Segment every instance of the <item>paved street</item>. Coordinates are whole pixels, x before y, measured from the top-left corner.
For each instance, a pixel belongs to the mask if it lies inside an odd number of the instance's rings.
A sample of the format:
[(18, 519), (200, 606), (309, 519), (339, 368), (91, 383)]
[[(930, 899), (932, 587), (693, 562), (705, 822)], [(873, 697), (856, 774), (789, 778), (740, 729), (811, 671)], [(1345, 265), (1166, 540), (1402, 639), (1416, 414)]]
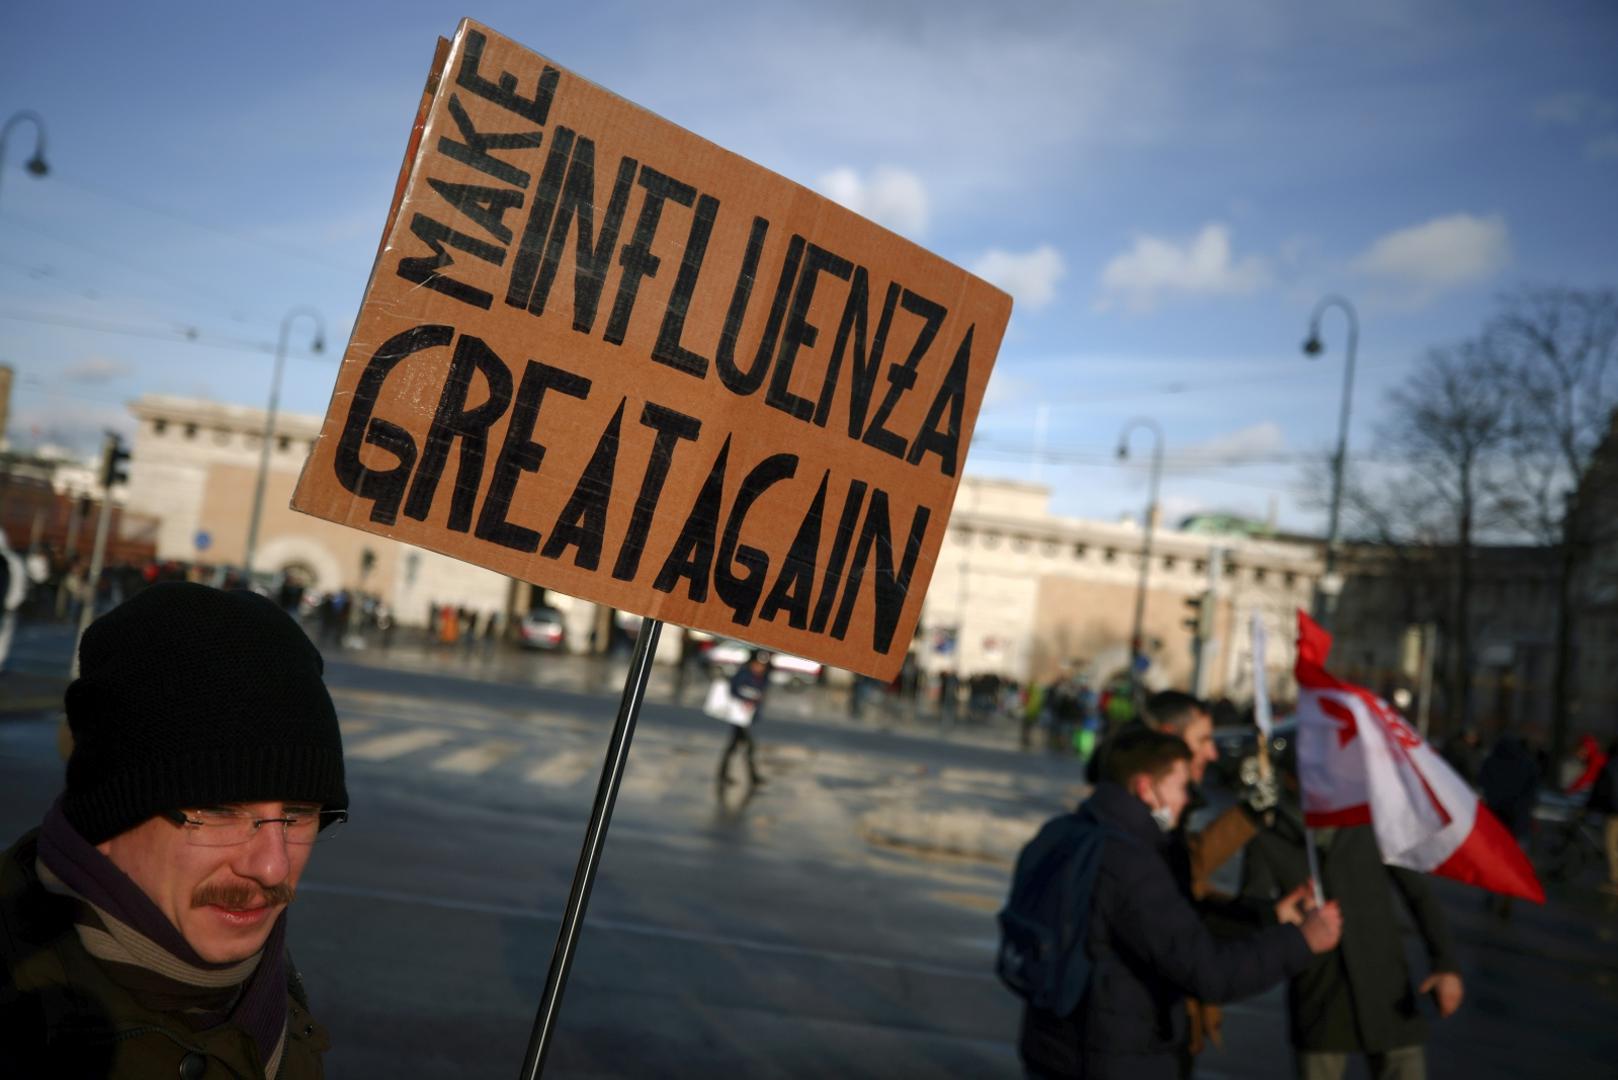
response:
[[(779, 690), (762, 729), (764, 788), (716, 793), (715, 766), (725, 732), (695, 709), (696, 686), (676, 705), (668, 673), (660, 671), (637, 736), (547, 1076), (1015, 1076), (1016, 1001), (993, 980), (994, 912), (1005, 897), (1008, 858), (1040, 819), (1081, 795), (1071, 762), (1017, 751), (1009, 732), (936, 731), (928, 721), (851, 724), (834, 701)], [(328, 671), (343, 723), (355, 820), (314, 857), (293, 913), (293, 950), (336, 1045), (329, 1060), (333, 1077), (502, 1077), (516, 1072), (528, 1035), (616, 703), (613, 666), (535, 655), (428, 653), (402, 648), (334, 657)], [(1468, 1002), (1458, 1018), (1434, 1028), (1433, 1076), (1613, 1076), (1618, 1047), (1610, 1022), (1618, 1002), (1618, 913), (1587, 882), (1555, 890), (1551, 904), (1503, 925), (1486, 916), (1472, 890), (1444, 887), (1467, 966)], [(59, 781), (54, 712), (5, 710), (0, 729), (0, 831), (9, 839), (37, 821)], [(1230, 1010), (1226, 1050), (1205, 1057), (1198, 1076), (1286, 1077), (1284, 999), (1278, 991)], [(16, 656), (24, 678), (66, 670), (66, 636), (47, 628), (25, 627)], [(21, 700), (0, 683), (0, 707)]]

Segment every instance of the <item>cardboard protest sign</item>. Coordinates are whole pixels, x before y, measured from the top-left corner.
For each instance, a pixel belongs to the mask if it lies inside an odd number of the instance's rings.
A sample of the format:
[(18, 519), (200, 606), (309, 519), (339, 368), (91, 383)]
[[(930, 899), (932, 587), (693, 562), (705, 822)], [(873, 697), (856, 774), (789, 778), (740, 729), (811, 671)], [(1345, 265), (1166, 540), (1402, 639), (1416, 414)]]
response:
[(752, 641), (884, 678), (898, 671), (917, 621), (1011, 301), (994, 287), (820, 196), (661, 119), (470, 21), (463, 21), (429, 84), (430, 104), (317, 441), (293, 500), (294, 508), (632, 612)]

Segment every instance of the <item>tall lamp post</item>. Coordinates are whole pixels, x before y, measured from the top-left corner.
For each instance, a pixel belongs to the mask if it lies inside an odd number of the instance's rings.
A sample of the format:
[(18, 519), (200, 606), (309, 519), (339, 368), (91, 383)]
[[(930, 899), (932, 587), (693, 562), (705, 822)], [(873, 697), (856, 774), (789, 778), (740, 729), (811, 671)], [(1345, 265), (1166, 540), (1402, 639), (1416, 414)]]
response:
[(25, 164), (26, 171), (36, 177), (43, 177), (49, 173), (49, 166), (45, 158), (46, 137), (43, 122), (37, 113), (24, 109), (13, 114), (0, 129), (0, 179), (3, 179), (3, 167), (6, 142), (13, 128), (25, 121), (32, 123), (36, 131), (36, 142), (34, 154)]
[(324, 346), (324, 325), (320, 314), (311, 307), (297, 307), (288, 312), (281, 324), (261, 451), (261, 459), (256, 482), (243, 565), (244, 574), (250, 587), (257, 545), (265, 490), (267, 479), (285, 357), (292, 323), (301, 315), (309, 317), (315, 323), (315, 335), (311, 346), (314, 353), (321, 353)]
[(1117, 453), (1118, 460), (1127, 460), (1129, 455), (1129, 438), (1136, 428), (1146, 428), (1154, 435), (1154, 444), (1150, 474), (1149, 497), (1145, 512), (1143, 549), (1134, 610), (1130, 649), (1131, 686), (1139, 688), (1139, 664), (1144, 655), (1143, 620), (1152, 551), (1153, 537), (1157, 514), (1164, 439), (1162, 428), (1156, 421), (1145, 417), (1138, 417), (1127, 422), (1121, 433)]
[(1317, 304), (1311, 316), (1308, 337), (1301, 347), (1308, 357), (1317, 357), (1325, 351), (1320, 334), (1320, 326), (1323, 315), (1328, 308), (1336, 307), (1346, 315), (1348, 327), (1347, 348), (1337, 447), (1332, 460), (1332, 484), (1324, 572), (1314, 598), (1314, 618), (1328, 627), (1336, 606), (1336, 597), (1341, 585), (1337, 572), (1341, 502), (1351, 408), (1353, 380), (1358, 334), (1357, 312), (1349, 301), (1339, 295), (1328, 295)]

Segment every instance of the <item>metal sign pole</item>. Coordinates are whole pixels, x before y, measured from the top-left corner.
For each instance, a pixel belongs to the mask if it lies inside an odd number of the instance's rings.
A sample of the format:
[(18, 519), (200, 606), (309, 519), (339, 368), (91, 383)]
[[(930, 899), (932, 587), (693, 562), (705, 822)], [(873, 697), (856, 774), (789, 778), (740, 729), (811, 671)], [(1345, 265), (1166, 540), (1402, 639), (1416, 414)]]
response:
[(660, 620), (643, 618), (579, 857), (521, 1073), (522, 1080), (535, 1080), (543, 1070), (593, 884), (645, 692), (662, 625)]

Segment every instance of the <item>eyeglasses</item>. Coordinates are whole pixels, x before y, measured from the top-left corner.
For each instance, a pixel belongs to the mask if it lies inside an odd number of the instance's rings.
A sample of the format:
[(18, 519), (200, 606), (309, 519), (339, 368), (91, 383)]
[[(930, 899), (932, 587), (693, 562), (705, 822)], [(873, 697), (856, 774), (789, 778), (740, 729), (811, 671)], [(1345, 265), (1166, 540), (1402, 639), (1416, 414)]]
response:
[(236, 846), (250, 842), (262, 825), (280, 825), (287, 844), (306, 845), (328, 838), (337, 826), (349, 819), (346, 810), (318, 810), (311, 808), (293, 808), (276, 817), (259, 818), (245, 810), (227, 807), (212, 807), (201, 809), (165, 812), (160, 815), (181, 828), (187, 841), (198, 846)]

